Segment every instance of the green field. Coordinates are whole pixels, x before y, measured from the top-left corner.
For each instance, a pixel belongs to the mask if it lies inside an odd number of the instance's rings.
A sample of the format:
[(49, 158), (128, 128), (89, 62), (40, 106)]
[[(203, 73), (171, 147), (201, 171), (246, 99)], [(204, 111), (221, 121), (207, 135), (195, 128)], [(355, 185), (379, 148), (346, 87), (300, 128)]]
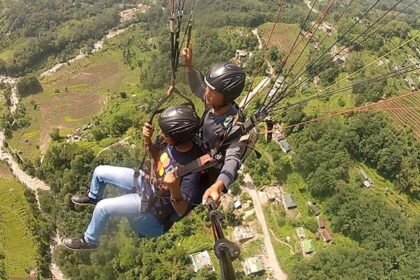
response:
[(26, 201), (23, 192), (23, 186), (16, 181), (11, 174), (8, 168), (4, 163), (0, 163), (0, 240), (0, 250), (5, 256), (4, 262), (7, 273), (9, 277), (23, 277), (28, 276), (28, 271), (36, 266), (36, 259), (37, 251), (35, 239), (27, 225), (34, 220)]
[[(293, 24), (277, 23), (274, 29), (273, 34), (269, 42), (269, 37), (274, 24), (275, 23), (265, 23), (259, 27), (259, 34), (264, 44), (268, 44), (268, 47), (277, 46), (283, 55), (283, 60), (288, 55), (292, 48), (296, 38), (298, 35), (300, 30), (297, 24)], [(305, 49), (299, 59), (299, 56), (304, 47), (307, 41), (304, 39), (298, 44), (302, 37), (300, 36), (294, 48), (294, 51), (290, 55), (287, 60), (286, 66), (290, 68), (294, 65), (292, 72), (293, 74), (302, 73), (305, 69), (304, 65), (305, 65), (309, 57), (309, 52), (308, 48)], [(302, 67), (302, 71), (298, 71), (301, 69)]]
[[(121, 61), (121, 54), (117, 51), (108, 50), (103, 52), (99, 52), (59, 69), (56, 73), (40, 80), (44, 89), (42, 93), (26, 97), (22, 101), (26, 108), (31, 121), (31, 126), (14, 132), (13, 137), (9, 142), (14, 149), (22, 152), (22, 158), (33, 159), (39, 156), (47, 150), (50, 139), (49, 135), (54, 128), (59, 128), (62, 136), (69, 134), (99, 114), (106, 105), (108, 100), (121, 91), (132, 92), (138, 79), (138, 73), (127, 68)], [(35, 109), (33, 103), (38, 104)]]

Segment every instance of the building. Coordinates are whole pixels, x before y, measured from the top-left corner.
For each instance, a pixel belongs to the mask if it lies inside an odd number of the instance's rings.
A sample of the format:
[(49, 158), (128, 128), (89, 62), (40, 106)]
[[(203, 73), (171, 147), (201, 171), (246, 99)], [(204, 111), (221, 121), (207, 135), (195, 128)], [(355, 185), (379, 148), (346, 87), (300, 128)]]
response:
[(202, 269), (207, 267), (211, 269), (212, 270), (214, 270), (214, 267), (211, 261), (211, 259), (207, 250), (205, 250), (205, 251), (192, 254), (189, 257), (191, 258), (193, 266), (194, 271), (197, 272)]
[(240, 49), (236, 50), (235, 54), (235, 58), (240, 59), (245, 58), (249, 56), (249, 52), (245, 50), (238, 50)]
[(416, 85), (411, 77), (408, 77), (403, 80), (405, 80), (412, 91), (416, 91), (417, 89), (417, 85)]
[(257, 256), (258, 257), (254, 257), (246, 259), (242, 264), (244, 269), (244, 271), (247, 276), (253, 274), (257, 274), (261, 273), (265, 270), (264, 267), (261, 257)]
[(238, 226), (234, 228), (233, 235), (235, 241), (240, 242), (244, 242), (254, 237), (254, 235), (253, 231), (251, 227), (247, 225), (243, 226)]
[(243, 64), (249, 59), (247, 58), (251, 58), (253, 54), (252, 53), (245, 50), (238, 50), (240, 49), (236, 50), (234, 59), (232, 60), (243, 67)]
[(328, 243), (329, 242), (331, 241), (331, 236), (329, 232), (324, 228), (325, 229), (321, 229), (320, 232), (322, 239), (323, 237), (324, 242)]
[(363, 184), (366, 188), (370, 188), (373, 184), (372, 180), (368, 177), (366, 173), (361, 169), (360, 169), (357, 174), (359, 175), (363, 182)]
[(314, 243), (312, 239), (310, 239), (302, 241), (302, 247), (303, 253), (308, 254), (309, 254), (315, 251), (315, 248)]
[(267, 195), (268, 200), (271, 202), (275, 201), (276, 200), (280, 201), (281, 199), (281, 192), (279, 187), (277, 186), (270, 186), (265, 188), (265, 191)]
[(241, 208), (242, 205), (240, 200), (238, 200), (233, 203), (235, 204), (233, 204), (235, 209), (237, 209)]
[(284, 153), (288, 153), (292, 149), (290, 144), (285, 140), (279, 140), (279, 141), (274, 138), (279, 145), (281, 149)]
[(273, 125), (273, 138), (279, 145), (279, 141), (283, 140), (285, 137), (284, 131), (282, 125), (281, 125), (277, 123)]
[(287, 193), (282, 195), (282, 201), (284, 206), (286, 210), (296, 208), (297, 206), (297, 205), (293, 196), (293, 195)]
[(279, 76), (276, 80), (268, 95), (271, 97), (275, 94), (281, 92), (283, 88), (284, 84), (284, 82), (285, 78), (283, 76)]
[(314, 82), (315, 86), (319, 86), (321, 81), (319, 77), (320, 76), (315, 76), (314, 78)]
[(333, 62), (342, 63), (344, 63), (348, 61), (349, 53), (348, 49), (346, 48), (339, 50), (338, 51), (337, 46), (334, 45), (331, 51), (331, 54), (333, 58)]
[(323, 31), (327, 33), (331, 33), (333, 29), (331, 25), (329, 23), (325, 22), (321, 25), (323, 26), (321, 27)]
[(313, 202), (309, 201), (307, 203), (309, 211), (314, 215), (317, 216), (320, 214), (320, 210)]
[(321, 219), (318, 219), (318, 226), (320, 229), (324, 229), (326, 225), (325, 226), (325, 221)]
[(298, 236), (301, 240), (304, 240), (306, 237), (305, 231), (303, 227), (298, 227), (297, 229), (296, 227), (296, 232)]

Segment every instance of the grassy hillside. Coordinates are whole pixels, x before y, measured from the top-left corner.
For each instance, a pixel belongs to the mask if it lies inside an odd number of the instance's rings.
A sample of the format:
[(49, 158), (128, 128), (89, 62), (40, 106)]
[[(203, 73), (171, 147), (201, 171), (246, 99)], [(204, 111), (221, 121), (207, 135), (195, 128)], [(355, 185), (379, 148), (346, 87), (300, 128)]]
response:
[(46, 151), (50, 139), (49, 135), (54, 128), (59, 128), (62, 136), (70, 134), (77, 128), (86, 123), (101, 112), (106, 105), (108, 100), (120, 92), (132, 92), (137, 81), (138, 73), (123, 65), (120, 51), (111, 51), (100, 52), (64, 67), (54, 74), (41, 80), (44, 91), (40, 94), (29, 96), (22, 100), (26, 107), (28, 114), (31, 119), (31, 125), (14, 133), (14, 136), (10, 142), (13, 148), (22, 152), (24, 158), (33, 159)]
[[(296, 38), (298, 35), (300, 30), (297, 24), (277, 23), (275, 27), (273, 23), (265, 23), (258, 28), (259, 35), (263, 41), (264, 44), (268, 44), (269, 49), (272, 46), (277, 46), (283, 56), (283, 60), (285, 58), (292, 48)], [(285, 66), (290, 68), (294, 65), (292, 73), (297, 74), (301, 68), (306, 63), (309, 56), (309, 51), (310, 50), (306, 49), (294, 66), (295, 62), (298, 58), (306, 43), (304, 39), (303, 40), (294, 50), (289, 57)], [(274, 29), (271, 39), (269, 41), (269, 37), (273, 28), (274, 27)], [(300, 35), (298, 40), (303, 39)]]
[(21, 277), (28, 276), (28, 269), (35, 268), (36, 253), (36, 245), (35, 240), (28, 227), (28, 223), (33, 222), (33, 217), (28, 206), (23, 193), (23, 186), (18, 183), (14, 178), (7, 167), (4, 163), (0, 163), (0, 250), (5, 256), (4, 262), (6, 271), (9, 277)]

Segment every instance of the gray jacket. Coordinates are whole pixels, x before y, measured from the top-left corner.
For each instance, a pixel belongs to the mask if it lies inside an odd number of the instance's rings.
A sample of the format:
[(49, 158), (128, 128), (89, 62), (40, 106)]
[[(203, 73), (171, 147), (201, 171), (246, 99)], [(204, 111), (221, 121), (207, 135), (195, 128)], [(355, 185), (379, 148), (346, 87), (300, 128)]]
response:
[[(204, 143), (210, 149), (214, 149), (220, 141), (225, 133), (225, 127), (229, 120), (232, 121), (238, 110), (237, 106), (235, 103), (226, 114), (220, 115), (213, 114), (212, 110), (208, 110), (204, 117), (204, 118), (201, 130), (201, 137)], [(220, 172), (217, 179), (222, 181), (225, 187), (228, 188), (234, 181), (236, 179), (237, 173), (242, 163), (241, 156), (242, 158), (242, 152), (240, 146), (231, 147), (229, 146), (221, 150), (221, 151), (224, 156), (224, 161), (220, 168), (219, 167)], [(188, 77), (191, 90), (194, 94), (205, 102), (204, 98), (205, 84), (201, 76), (198, 71), (194, 70), (188, 73)], [(230, 141), (233, 141), (229, 137), (240, 127), (238, 126), (233, 126), (227, 136)]]

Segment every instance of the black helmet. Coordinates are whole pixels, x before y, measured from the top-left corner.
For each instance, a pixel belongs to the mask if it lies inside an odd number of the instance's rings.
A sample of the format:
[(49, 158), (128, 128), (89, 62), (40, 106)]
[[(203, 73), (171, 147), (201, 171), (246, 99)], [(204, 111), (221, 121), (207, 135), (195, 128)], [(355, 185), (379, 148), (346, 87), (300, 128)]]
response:
[(245, 84), (245, 80), (246, 76), (244, 72), (238, 65), (232, 63), (222, 62), (214, 65), (207, 74), (205, 78), (205, 82), (210, 88), (219, 92), (224, 95), (225, 103), (229, 103), (235, 100), (241, 93), (243, 89)]
[(159, 118), (158, 122), (162, 132), (169, 136), (174, 140), (175, 144), (179, 144), (191, 140), (198, 131), (200, 127), (201, 121), (197, 115), (194, 109), (188, 106), (184, 105), (178, 105), (170, 107), (163, 111)]

